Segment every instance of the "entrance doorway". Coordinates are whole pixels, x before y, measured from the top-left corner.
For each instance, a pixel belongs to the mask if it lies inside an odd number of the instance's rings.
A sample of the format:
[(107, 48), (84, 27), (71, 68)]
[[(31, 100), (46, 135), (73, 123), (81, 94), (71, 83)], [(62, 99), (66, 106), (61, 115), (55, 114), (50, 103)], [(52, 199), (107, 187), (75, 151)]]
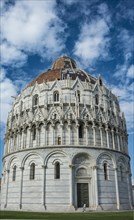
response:
[(88, 183), (77, 183), (77, 206), (78, 208), (83, 207), (83, 204), (86, 204), (86, 207), (89, 207), (89, 196), (88, 187)]

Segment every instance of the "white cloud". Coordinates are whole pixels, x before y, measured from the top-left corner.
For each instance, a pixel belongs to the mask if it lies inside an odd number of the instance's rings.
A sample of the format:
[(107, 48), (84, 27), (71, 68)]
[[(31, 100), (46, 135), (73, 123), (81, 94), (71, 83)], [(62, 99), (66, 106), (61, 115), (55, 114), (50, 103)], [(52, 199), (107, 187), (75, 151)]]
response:
[[(2, 58), (3, 64), (7, 65), (20, 59), (20, 62), (24, 61), (27, 57), (24, 52), (29, 53), (38, 54), (41, 56), (50, 57), (53, 53), (53, 56), (60, 52), (64, 47), (64, 39), (63, 35), (64, 27), (62, 21), (58, 17), (56, 11), (56, 0), (50, 1), (40, 1), (40, 2), (32, 0), (28, 1), (24, 0), (22, 1), (16, 1), (15, 4), (7, 8), (7, 10), (3, 10), (1, 21), (2, 27), (2, 47), (3, 49), (2, 54)], [(11, 58), (10, 54), (13, 54), (12, 58)], [(7, 50), (7, 53), (4, 51)]]
[(126, 29), (121, 29), (119, 34), (117, 38), (118, 38), (118, 47), (121, 47), (123, 52), (125, 61), (128, 62), (133, 56), (133, 34), (129, 31)]
[(127, 84), (123, 86), (122, 84), (117, 85), (119, 86), (112, 85), (112, 92), (118, 97), (119, 97), (120, 104), (121, 110), (122, 111), (124, 112), (126, 118), (128, 130), (134, 129), (134, 116), (133, 118), (134, 110), (134, 97), (133, 95), (134, 83), (130, 83), (132, 84)]
[(3, 68), (1, 71), (3, 74), (4, 72), (2, 80), (0, 83), (0, 92), (2, 95), (0, 97), (0, 104), (1, 102), (0, 108), (1, 116), (0, 121), (5, 124), (7, 119), (8, 112), (11, 110), (11, 106), (13, 99), (11, 96), (16, 96), (17, 94), (16, 90), (18, 89), (16, 87), (10, 79), (6, 77), (5, 72), (5, 71)]
[(128, 68), (127, 75), (128, 77), (133, 78), (134, 78), (134, 65), (132, 65)]
[(69, 6), (73, 4), (78, 3), (79, 0), (63, 0), (64, 4), (69, 5)]
[(108, 7), (106, 3), (101, 3), (103, 4), (98, 5), (98, 13), (102, 16), (100, 17), (104, 17), (102, 18), (109, 23), (109, 25), (111, 24), (109, 22), (111, 21), (111, 13), (110, 15)]
[(133, 129), (134, 127), (134, 115), (133, 117), (134, 111), (134, 100), (128, 101), (130, 100), (126, 101), (121, 101), (120, 103), (121, 109), (124, 113), (126, 118), (127, 124), (128, 129)]
[(5, 70), (2, 68), (0, 72), (0, 82), (4, 80), (5, 76)]
[(125, 79), (125, 81), (128, 80), (128, 81), (132, 78), (134, 78), (134, 67), (133, 63), (132, 65), (129, 65), (129, 62), (125, 61), (124, 64), (120, 65), (117, 65), (116, 70), (114, 74), (115, 77), (120, 79), (120, 81), (124, 82)]
[(21, 66), (26, 62), (27, 56), (24, 52), (20, 52), (22, 51), (20, 50), (15, 47), (16, 46), (10, 45), (6, 42), (4, 42), (3, 44), (2, 42), (1, 49), (1, 60), (3, 65), (9, 65), (13, 64), (11, 65)]
[(82, 28), (79, 37), (78, 41), (75, 44), (74, 50), (74, 54), (81, 59), (84, 65), (87, 66), (88, 66), (89, 62), (90, 64), (94, 62), (98, 59), (102, 58), (106, 58), (108, 50), (108, 46), (109, 40), (108, 36), (107, 36), (109, 32), (109, 28), (107, 24), (104, 19), (101, 19), (97, 18), (97, 19), (88, 24), (86, 23), (82, 25)]

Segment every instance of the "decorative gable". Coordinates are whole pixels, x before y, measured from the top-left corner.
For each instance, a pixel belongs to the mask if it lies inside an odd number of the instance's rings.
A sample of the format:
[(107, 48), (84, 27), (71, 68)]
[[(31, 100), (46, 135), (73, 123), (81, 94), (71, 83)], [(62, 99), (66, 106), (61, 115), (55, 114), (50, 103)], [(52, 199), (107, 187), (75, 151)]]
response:
[(80, 115), (80, 118), (83, 119), (93, 120), (93, 117), (91, 113), (87, 108), (86, 106), (85, 106), (82, 111)]
[(52, 107), (49, 112), (48, 114), (48, 118), (47, 116), (48, 120), (54, 119), (58, 120), (56, 119), (60, 119), (60, 115), (58, 111), (55, 107)]
[(38, 109), (35, 109), (34, 115), (32, 121), (35, 122), (40, 122), (44, 120), (44, 116), (43, 113), (40, 108), (36, 108)]
[(73, 110), (71, 106), (69, 106), (66, 110), (64, 114), (64, 118), (67, 119), (76, 119), (76, 115)]

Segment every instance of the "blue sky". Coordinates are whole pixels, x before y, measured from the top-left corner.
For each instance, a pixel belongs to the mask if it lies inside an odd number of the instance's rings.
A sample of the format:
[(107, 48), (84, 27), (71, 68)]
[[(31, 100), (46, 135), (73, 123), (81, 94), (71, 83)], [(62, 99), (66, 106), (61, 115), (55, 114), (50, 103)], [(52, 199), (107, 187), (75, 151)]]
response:
[(10, 110), (13, 99), (11, 96), (17, 96), (26, 85), (31, 80), (41, 72), (49, 68), (52, 62), (58, 57), (64, 54), (68, 55), (75, 59), (79, 66), (91, 74), (95, 76), (101, 75), (108, 87), (117, 96), (119, 96), (120, 106), (126, 117), (129, 137), (129, 151), (131, 158), (131, 164), (134, 180), (134, 132), (133, 128), (134, 124), (134, 97), (133, 93), (134, 89), (134, 42), (133, 38), (134, 32), (133, 28), (134, 16), (134, 0), (128, 0), (46, 0), (3, 0), (1, 3), (1, 73), (0, 77), (1, 101), (1, 158), (3, 150), (3, 138), (7, 115)]

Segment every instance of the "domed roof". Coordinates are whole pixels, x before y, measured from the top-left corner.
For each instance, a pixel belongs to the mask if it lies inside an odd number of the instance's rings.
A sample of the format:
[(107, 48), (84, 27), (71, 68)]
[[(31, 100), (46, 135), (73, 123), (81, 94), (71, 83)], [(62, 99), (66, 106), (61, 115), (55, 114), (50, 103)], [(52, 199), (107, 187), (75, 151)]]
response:
[(67, 68), (71, 68), (69, 69), (73, 68), (76, 69), (77, 67), (76, 62), (72, 59), (69, 57), (65, 55), (59, 58), (54, 62), (52, 66), (52, 70), (56, 69), (60, 69), (63, 68), (61, 69)]
[(71, 58), (66, 55), (63, 55), (63, 56), (57, 59), (52, 65), (51, 69), (49, 69), (45, 72), (44, 72), (39, 75), (33, 80), (29, 83), (27, 87), (33, 86), (36, 82), (39, 84), (43, 83), (44, 81), (48, 81), (63, 80), (69, 78), (73, 80), (74, 80), (78, 77), (79, 78), (83, 81), (89, 81), (94, 84), (96, 81), (96, 79), (90, 75), (88, 74), (84, 71), (78, 68), (76, 62)]

